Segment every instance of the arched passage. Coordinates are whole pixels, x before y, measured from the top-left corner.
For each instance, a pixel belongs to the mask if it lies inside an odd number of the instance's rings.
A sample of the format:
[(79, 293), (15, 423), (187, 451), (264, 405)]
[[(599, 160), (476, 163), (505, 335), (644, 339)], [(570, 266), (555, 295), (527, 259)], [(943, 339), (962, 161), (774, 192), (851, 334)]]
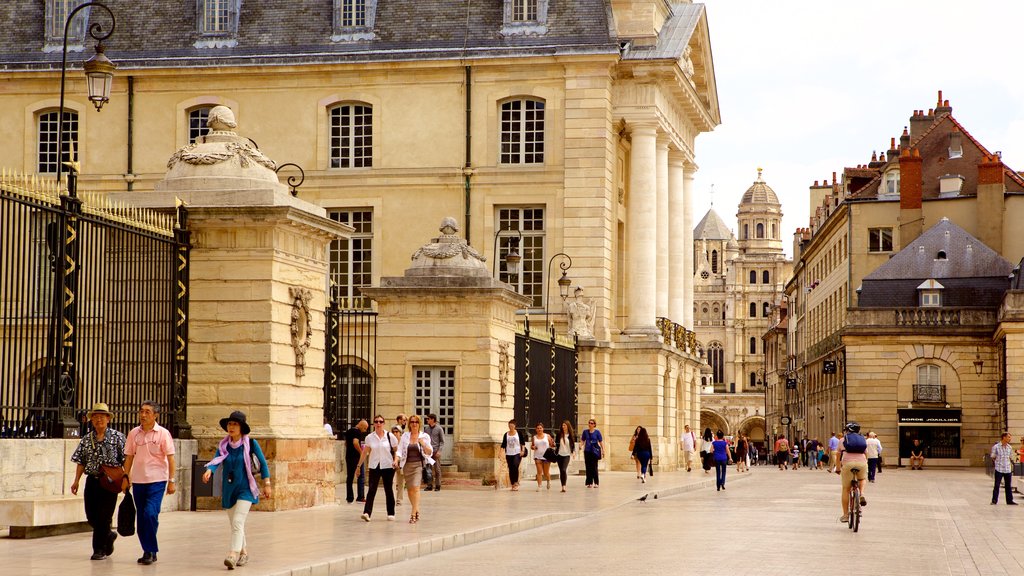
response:
[(713, 434), (720, 430), (727, 436), (731, 433), (727, 422), (725, 418), (715, 412), (708, 410), (701, 410), (700, 425), (700, 434), (707, 428), (710, 428)]

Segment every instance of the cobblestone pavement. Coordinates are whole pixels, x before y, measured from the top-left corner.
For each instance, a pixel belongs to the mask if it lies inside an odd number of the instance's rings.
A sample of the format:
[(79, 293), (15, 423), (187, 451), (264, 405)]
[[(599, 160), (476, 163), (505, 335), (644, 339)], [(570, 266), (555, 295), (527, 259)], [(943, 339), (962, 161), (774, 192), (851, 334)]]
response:
[[(568, 493), (558, 492), (557, 478), (550, 492), (524, 480), (522, 492), (462, 489), (423, 494), (422, 521), (408, 525), (408, 503), (397, 508), (397, 522), (385, 522), (382, 493), (370, 524), (358, 519), (362, 506), (342, 504), (298, 511), (251, 514), (247, 526), (251, 560), (239, 575), (337, 576), (343, 574), (521, 574), (536, 571), (599, 574), (953, 574), (976, 575), (1024, 574), (1024, 507), (990, 506), (991, 480), (979, 469), (944, 471), (887, 470), (867, 491), (869, 502), (860, 534), (853, 534), (839, 522), (838, 477), (821, 472), (755, 468), (752, 473), (739, 475), (731, 471), (726, 492), (715, 492), (713, 475), (679, 472), (663, 473), (641, 485), (630, 472), (602, 473), (601, 489), (584, 489), (581, 478), (571, 477)], [(225, 512), (168, 512), (161, 516), (159, 562), (146, 568), (134, 562), (141, 553), (137, 538), (120, 538), (112, 559), (90, 562), (88, 533), (25, 541), (0, 538), (0, 574), (24, 576), (99, 574), (110, 576), (223, 574), (228, 531)], [(827, 559), (847, 550), (855, 550), (856, 562), (845, 567)]]
[[(837, 521), (841, 513), (837, 475), (807, 470), (787, 471), (761, 467), (748, 481), (728, 483), (725, 492), (708, 489), (628, 504), (572, 520), (401, 563), (363, 574), (432, 574), (526, 574), (544, 567), (563, 574), (807, 575), (844, 574), (877, 575), (1024, 575), (1024, 506), (990, 505), (991, 481), (980, 469), (948, 471), (888, 470), (865, 490), (868, 502), (859, 534)], [(851, 552), (854, 560), (841, 563), (834, 558)]]

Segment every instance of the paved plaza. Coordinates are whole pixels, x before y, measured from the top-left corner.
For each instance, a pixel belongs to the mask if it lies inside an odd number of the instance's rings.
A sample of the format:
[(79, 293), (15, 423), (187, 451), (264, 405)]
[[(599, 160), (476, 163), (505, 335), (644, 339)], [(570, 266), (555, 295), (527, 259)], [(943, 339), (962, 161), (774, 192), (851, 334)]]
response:
[[(538, 493), (529, 481), (519, 493), (480, 488), (459, 488), (424, 494), (420, 523), (408, 525), (408, 504), (398, 507), (398, 522), (385, 522), (382, 494), (371, 524), (359, 520), (360, 506), (343, 504), (307, 510), (251, 514), (247, 530), (252, 562), (235, 573), (242, 575), (303, 575), (444, 573), (449, 574), (521, 574), (540, 571), (598, 574), (915, 574), (1014, 575), (1024, 573), (1024, 507), (989, 506), (991, 482), (981, 469), (912, 471), (888, 469), (867, 489), (868, 504), (860, 533), (854, 534), (839, 522), (838, 477), (809, 470), (785, 471), (763, 466), (746, 475), (731, 472), (726, 492), (715, 492), (713, 476), (698, 471), (661, 473), (642, 486), (630, 472), (604, 473), (600, 490), (584, 489), (581, 478), (572, 477), (569, 492), (561, 494), (556, 484)], [(159, 563), (146, 568), (135, 564), (141, 550), (135, 537), (119, 539), (112, 559), (90, 562), (88, 533), (25, 541), (0, 538), (0, 574), (39, 575), (103, 574), (107, 576), (166, 574), (221, 574), (229, 534), (225, 512), (171, 512), (161, 516)], [(852, 564), (841, 564), (829, 558), (850, 550), (856, 557)]]

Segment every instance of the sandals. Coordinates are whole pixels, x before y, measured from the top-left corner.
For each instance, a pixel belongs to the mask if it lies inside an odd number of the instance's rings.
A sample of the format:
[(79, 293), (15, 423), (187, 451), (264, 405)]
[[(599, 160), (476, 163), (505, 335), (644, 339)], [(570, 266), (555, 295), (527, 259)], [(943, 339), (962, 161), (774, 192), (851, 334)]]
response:
[(419, 518), (419, 513), (417, 512), (412, 514), (411, 514), (409, 522), (411, 524), (415, 524), (418, 522)]

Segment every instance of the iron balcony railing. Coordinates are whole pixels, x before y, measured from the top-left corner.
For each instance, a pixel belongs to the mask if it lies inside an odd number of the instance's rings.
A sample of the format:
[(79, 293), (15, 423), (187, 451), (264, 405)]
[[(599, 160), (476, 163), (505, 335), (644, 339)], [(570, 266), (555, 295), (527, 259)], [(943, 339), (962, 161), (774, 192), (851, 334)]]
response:
[(945, 385), (923, 385), (919, 384), (913, 386), (913, 397), (915, 402), (945, 403)]

